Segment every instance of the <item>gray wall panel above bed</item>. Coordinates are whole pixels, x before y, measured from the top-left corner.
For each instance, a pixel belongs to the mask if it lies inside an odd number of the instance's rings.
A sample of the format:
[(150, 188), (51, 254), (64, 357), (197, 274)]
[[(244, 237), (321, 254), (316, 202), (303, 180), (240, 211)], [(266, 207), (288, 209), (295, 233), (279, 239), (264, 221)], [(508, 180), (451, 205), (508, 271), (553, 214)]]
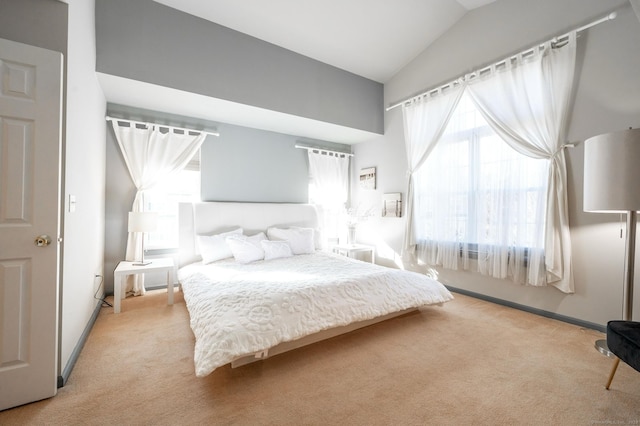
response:
[[(295, 148), (295, 144), (302, 141), (294, 136), (225, 124), (217, 127), (221, 135), (217, 138), (209, 138), (202, 148), (201, 161), (201, 197), (203, 201), (267, 202), (284, 203), (308, 203), (308, 163), (306, 150)], [(350, 152), (350, 147), (343, 145), (324, 142), (306, 140), (307, 144)]]
[(296, 138), (292, 136), (229, 125), (221, 125), (219, 128), (220, 136), (214, 140), (208, 141), (202, 146), (201, 177), (201, 197), (203, 201), (289, 202), (294, 203), (308, 203), (308, 187), (306, 151), (294, 147)]

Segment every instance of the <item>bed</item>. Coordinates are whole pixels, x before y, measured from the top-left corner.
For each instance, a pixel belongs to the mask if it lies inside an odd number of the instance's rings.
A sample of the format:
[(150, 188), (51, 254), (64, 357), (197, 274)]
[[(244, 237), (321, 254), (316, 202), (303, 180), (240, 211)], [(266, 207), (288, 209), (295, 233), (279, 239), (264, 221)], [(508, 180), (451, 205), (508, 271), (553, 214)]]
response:
[[(178, 277), (190, 318), (190, 325), (195, 337), (194, 359), (196, 376), (202, 377), (227, 364), (236, 367), (404, 314), (428, 305), (439, 305), (453, 298), (449, 291), (440, 283), (422, 274), (383, 267), (320, 250), (317, 212), (312, 205), (302, 204), (202, 202), (198, 203), (181, 203), (179, 209), (179, 264)], [(249, 256), (262, 250), (262, 258)]]

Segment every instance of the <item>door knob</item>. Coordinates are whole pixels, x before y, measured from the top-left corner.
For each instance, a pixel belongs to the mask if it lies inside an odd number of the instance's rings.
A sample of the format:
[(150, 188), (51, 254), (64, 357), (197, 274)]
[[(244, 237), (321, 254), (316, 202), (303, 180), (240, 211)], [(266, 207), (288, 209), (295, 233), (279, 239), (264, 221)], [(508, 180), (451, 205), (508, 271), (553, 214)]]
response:
[(34, 242), (37, 247), (43, 247), (48, 246), (51, 242), (51, 238), (47, 235), (41, 235), (37, 237), (36, 238)]

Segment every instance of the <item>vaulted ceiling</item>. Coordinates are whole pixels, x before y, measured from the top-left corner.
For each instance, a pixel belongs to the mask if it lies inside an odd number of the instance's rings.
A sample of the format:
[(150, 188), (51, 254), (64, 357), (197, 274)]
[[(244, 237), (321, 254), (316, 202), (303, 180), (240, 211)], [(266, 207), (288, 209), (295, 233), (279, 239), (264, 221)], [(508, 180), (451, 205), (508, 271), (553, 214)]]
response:
[(468, 11), (492, 2), (496, 0), (268, 0), (154, 0), (165, 5), (202, 18), (375, 81), (385, 83), (462, 17)]

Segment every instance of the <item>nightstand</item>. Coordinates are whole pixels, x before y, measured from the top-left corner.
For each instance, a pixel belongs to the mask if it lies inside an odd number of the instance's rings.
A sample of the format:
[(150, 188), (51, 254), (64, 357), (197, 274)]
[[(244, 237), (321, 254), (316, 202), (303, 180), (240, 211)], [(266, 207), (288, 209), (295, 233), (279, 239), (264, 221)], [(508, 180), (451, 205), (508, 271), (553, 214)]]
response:
[(169, 306), (173, 304), (174, 296), (173, 280), (174, 262), (172, 258), (158, 258), (152, 260), (152, 262), (143, 266), (131, 261), (121, 261), (114, 271), (114, 313), (119, 313), (121, 309), (121, 300), (123, 297), (122, 290), (126, 283), (127, 276), (137, 274), (142, 274), (150, 272), (167, 272), (167, 282), (168, 302)]
[(347, 244), (345, 245), (338, 245), (333, 247), (332, 250), (334, 253), (342, 255), (348, 257), (358, 259), (362, 255), (369, 255), (370, 263), (375, 263), (375, 250), (374, 246), (362, 244)]

